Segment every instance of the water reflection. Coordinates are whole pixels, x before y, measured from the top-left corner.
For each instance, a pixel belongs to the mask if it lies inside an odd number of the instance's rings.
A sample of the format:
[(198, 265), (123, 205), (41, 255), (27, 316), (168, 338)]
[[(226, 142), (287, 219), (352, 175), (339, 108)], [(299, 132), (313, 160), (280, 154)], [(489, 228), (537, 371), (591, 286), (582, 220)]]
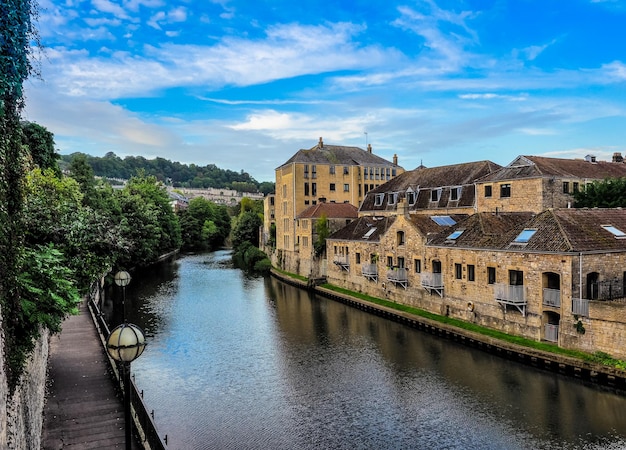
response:
[(132, 280), (133, 322), (142, 326), (151, 338), (143, 356), (133, 365), (138, 385), (144, 390), (148, 405), (155, 410), (160, 432), (169, 434), (170, 448), (181, 449), (228, 448), (236, 449), (389, 448), (505, 449), (546, 448), (621, 448), (626, 430), (626, 399), (612, 393), (596, 390), (552, 373), (546, 373), (435, 337), (319, 297), (272, 279), (250, 278), (230, 266), (228, 252), (190, 256), (167, 268)]

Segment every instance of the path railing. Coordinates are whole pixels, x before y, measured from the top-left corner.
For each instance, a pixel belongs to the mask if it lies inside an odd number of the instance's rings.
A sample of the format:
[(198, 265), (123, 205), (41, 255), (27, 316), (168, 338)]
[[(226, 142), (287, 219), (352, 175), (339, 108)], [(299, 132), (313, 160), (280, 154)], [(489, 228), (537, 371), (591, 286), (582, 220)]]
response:
[[(133, 414), (133, 418), (142, 444), (144, 448), (154, 450), (167, 450), (167, 435), (162, 439), (158, 432), (154, 420), (154, 410), (149, 411), (143, 400), (143, 391), (139, 391), (133, 379), (131, 381), (131, 405)], [(109, 327), (97, 303), (99, 295), (93, 291), (89, 299), (89, 308), (91, 315), (98, 330), (105, 353), (108, 355), (106, 348), (106, 340), (110, 332)], [(112, 371), (120, 388), (123, 393), (123, 378), (117, 362), (108, 356), (108, 358)]]

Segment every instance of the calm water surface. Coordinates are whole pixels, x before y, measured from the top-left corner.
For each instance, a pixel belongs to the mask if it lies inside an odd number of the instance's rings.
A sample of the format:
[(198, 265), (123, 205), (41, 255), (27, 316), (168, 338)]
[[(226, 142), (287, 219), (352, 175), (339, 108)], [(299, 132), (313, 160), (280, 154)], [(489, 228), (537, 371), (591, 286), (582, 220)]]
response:
[(169, 449), (626, 449), (626, 397), (591, 387), (551, 373), (545, 373), (426, 334), (314, 295), (269, 278), (250, 278), (230, 266), (230, 253), (225, 251), (187, 257), (136, 277), (127, 289), (127, 301), (133, 311), (129, 319), (145, 328), (150, 344), (132, 368), (149, 409), (154, 409), (159, 432), (168, 435)]

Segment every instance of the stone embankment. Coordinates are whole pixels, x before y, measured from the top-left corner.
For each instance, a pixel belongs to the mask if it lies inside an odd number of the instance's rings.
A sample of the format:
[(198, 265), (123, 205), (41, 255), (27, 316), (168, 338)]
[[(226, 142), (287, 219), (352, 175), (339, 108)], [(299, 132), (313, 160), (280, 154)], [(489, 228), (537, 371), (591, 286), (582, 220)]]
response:
[(284, 282), (305, 289), (310, 289), (320, 295), (343, 303), (356, 308), (423, 331), (473, 347), (496, 355), (541, 369), (576, 378), (582, 381), (626, 392), (626, 372), (612, 367), (592, 363), (575, 358), (534, 349), (514, 344), (412, 314), (383, 306), (340, 293), (296, 279), (272, 269), (272, 275)]

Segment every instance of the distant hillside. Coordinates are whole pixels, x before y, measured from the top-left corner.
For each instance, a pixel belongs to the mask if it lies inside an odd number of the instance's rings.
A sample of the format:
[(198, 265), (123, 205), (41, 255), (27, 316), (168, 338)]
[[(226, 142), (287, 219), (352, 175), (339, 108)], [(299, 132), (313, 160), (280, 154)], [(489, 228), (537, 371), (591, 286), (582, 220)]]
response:
[[(160, 180), (175, 187), (198, 188), (222, 188), (231, 189), (241, 192), (260, 192), (266, 194), (274, 191), (274, 182), (258, 182), (243, 170), (239, 173), (229, 170), (221, 169), (212, 164), (206, 166), (188, 165), (158, 157), (150, 160), (140, 156), (129, 156), (122, 159), (110, 151), (103, 157), (97, 157), (85, 155), (96, 176), (121, 179), (128, 179), (137, 174), (138, 170), (143, 170), (146, 174), (155, 176)], [(75, 154), (61, 156), (61, 166), (68, 166)]]

